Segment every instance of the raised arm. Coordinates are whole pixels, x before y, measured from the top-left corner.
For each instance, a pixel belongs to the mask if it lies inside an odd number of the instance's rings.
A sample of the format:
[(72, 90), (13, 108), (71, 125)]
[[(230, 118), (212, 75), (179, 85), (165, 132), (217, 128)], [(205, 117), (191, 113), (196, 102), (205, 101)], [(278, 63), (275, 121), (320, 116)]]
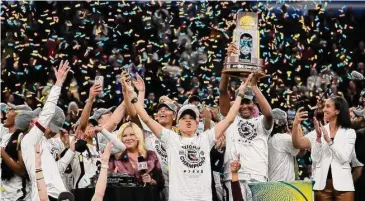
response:
[(227, 115), (230, 108), (230, 99), (228, 91), (228, 86), (229, 76), (226, 74), (222, 74), (221, 76), (221, 80), (219, 86), (219, 93), (220, 91), (219, 98), (219, 103), (220, 111), (223, 116), (225, 116)]
[[(107, 130), (107, 129), (99, 127), (95, 127), (95, 132), (100, 134), (106, 138), (109, 143), (110, 141), (113, 145), (113, 147), (111, 151), (112, 154), (120, 153), (124, 151), (125, 151), (126, 148), (124, 144), (114, 135)], [(103, 151), (107, 144), (107, 143), (99, 143), (100, 146)]]
[[(221, 80), (219, 86), (219, 90), (220, 94), (219, 99), (219, 103), (220, 111), (223, 116), (225, 116), (228, 114), (230, 107), (230, 99), (228, 91), (228, 86), (229, 76), (226, 74), (222, 73), (221, 78)], [(227, 49), (227, 53), (226, 57), (231, 56), (238, 53), (238, 50), (235, 44), (233, 43), (231, 43)]]
[(104, 196), (106, 188), (107, 179), (108, 169), (109, 166), (108, 165), (112, 147), (112, 143), (109, 142), (106, 147), (103, 154), (101, 156), (101, 161), (102, 163), (100, 172), (95, 189), (95, 193), (91, 201), (103, 201)]
[(137, 113), (133, 105), (130, 101), (131, 101), (129, 96), (128, 95), (127, 91), (126, 93), (126, 88), (123, 84), (123, 80), (126, 81), (124, 80), (130, 79), (128, 73), (124, 71), (121, 74), (121, 79), (120, 81), (122, 85), (122, 90), (125, 104), (128, 115), (129, 115), (133, 118), (137, 117)]
[[(75, 155), (75, 145), (76, 141), (74, 137), (70, 140), (70, 136), (69, 135), (65, 135), (60, 139), (65, 138), (69, 138), (67, 139), (68, 141), (69, 147), (65, 153), (57, 162), (58, 169), (60, 173), (62, 173), (66, 170), (68, 166), (71, 162), (73, 159)], [(65, 146), (66, 148), (67, 146), (64, 142)]]
[(40, 201), (48, 201), (48, 198), (47, 189), (44, 177), (43, 172), (41, 168), (41, 152), (42, 152), (40, 143), (39, 145), (38, 143), (36, 146), (35, 144), (35, 169), (36, 179), (36, 183), (38, 190), (39, 197)]
[(46, 102), (39, 116), (38, 123), (45, 128), (47, 128), (55, 112), (55, 110), (59, 97), (64, 80), (65, 80), (70, 69), (68, 61), (64, 61), (62, 60), (59, 66), (59, 69), (57, 70), (54, 68), (55, 75), (57, 80), (55, 84), (52, 88), (49, 94)]
[(133, 88), (130, 83), (130, 80), (128, 79), (126, 80), (122, 79), (122, 84), (125, 89), (126, 89), (125, 96), (125, 101), (130, 101), (133, 105), (137, 113), (141, 119), (151, 130), (158, 138), (160, 138), (159, 134), (163, 133), (162, 132), (163, 127), (160, 124), (150, 117), (143, 107), (138, 101), (138, 99), (136, 93), (135, 93)]
[[(48, 127), (51, 120), (55, 112), (55, 111), (61, 90), (62, 85), (67, 76), (70, 69), (68, 61), (61, 61), (60, 65), (58, 70), (54, 69), (57, 80), (55, 84), (52, 88), (49, 94), (46, 102), (42, 110), (39, 115), (38, 122), (35, 124), (39, 126), (33, 126), (31, 130), (24, 137), (22, 141), (21, 145), (23, 152), (28, 145), (33, 153), (34, 145), (38, 143), (42, 138), (44, 134), (44, 129)], [(25, 156), (24, 159), (25, 161)]]
[(252, 79), (251, 83), (253, 91), (255, 95), (259, 106), (264, 116), (263, 123), (264, 126), (266, 130), (270, 130), (272, 128), (273, 124), (273, 118), (272, 109), (269, 103), (264, 96), (259, 88), (258, 88), (257, 84), (258, 80), (265, 74), (259, 72), (255, 72), (255, 74)]
[(308, 112), (307, 111), (303, 111), (304, 108), (302, 107), (300, 108), (299, 108), (297, 112), (293, 123), (292, 134), (292, 138), (293, 146), (298, 149), (307, 149), (311, 148), (311, 143), (309, 139), (303, 135), (300, 123), (307, 118), (308, 114)]
[(145, 91), (145, 84), (142, 78), (139, 74), (136, 74), (137, 81), (133, 81), (134, 88), (135, 87), (138, 91), (138, 100), (139, 104), (144, 105)]
[(112, 115), (110, 119), (103, 127), (110, 132), (114, 131), (117, 126), (124, 117), (125, 115), (126, 110), (124, 102), (124, 100), (115, 110)]
[(250, 74), (245, 83), (242, 82), (238, 90), (238, 94), (235, 100), (226, 117), (226, 118), (221, 121), (217, 124), (216, 124), (214, 128), (215, 130), (215, 138), (217, 139), (221, 138), (220, 137), (225, 131), (233, 122), (237, 115), (241, 104), (242, 98), (244, 97), (244, 93), (247, 87), (248, 83), (250, 83), (253, 76), (253, 74)]
[(87, 102), (82, 112), (80, 120), (80, 127), (81, 131), (85, 132), (85, 130), (87, 126), (90, 115), (91, 114), (92, 106), (96, 96), (100, 94), (102, 91), (102, 89), (100, 85), (99, 84), (95, 84), (90, 88), (89, 93), (89, 97)]

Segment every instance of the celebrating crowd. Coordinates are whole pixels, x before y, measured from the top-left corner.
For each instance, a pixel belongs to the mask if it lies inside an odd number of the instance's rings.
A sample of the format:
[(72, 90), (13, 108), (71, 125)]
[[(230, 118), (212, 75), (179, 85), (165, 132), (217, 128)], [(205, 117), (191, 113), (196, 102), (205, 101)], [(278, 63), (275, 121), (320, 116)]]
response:
[[(364, 200), (365, 173), (362, 167), (365, 160), (365, 109), (364, 72), (365, 50), (363, 26), (358, 26), (365, 16), (359, 18), (349, 9), (344, 17), (330, 12), (325, 15), (320, 6), (301, 19), (296, 12), (290, 13), (284, 5), (275, 22), (264, 5), (239, 2), (174, 3), (152, 1), (143, 3), (127, 2), (69, 2), (3, 3), (2, 37), (1, 172), (1, 200), (74, 200), (72, 190), (93, 187), (93, 177), (97, 176), (93, 201), (104, 199), (108, 173), (126, 174), (134, 178), (139, 186), (153, 186), (159, 193), (158, 199), (171, 201), (186, 200), (198, 201), (253, 200), (249, 184), (257, 182), (279, 181), (312, 180), (315, 200)], [(220, 74), (224, 57), (240, 53), (233, 43), (226, 47), (231, 39), (235, 10), (258, 11), (260, 20), (261, 56), (265, 59), (266, 75), (258, 71), (239, 79)], [(304, 163), (296, 158), (313, 161)]]

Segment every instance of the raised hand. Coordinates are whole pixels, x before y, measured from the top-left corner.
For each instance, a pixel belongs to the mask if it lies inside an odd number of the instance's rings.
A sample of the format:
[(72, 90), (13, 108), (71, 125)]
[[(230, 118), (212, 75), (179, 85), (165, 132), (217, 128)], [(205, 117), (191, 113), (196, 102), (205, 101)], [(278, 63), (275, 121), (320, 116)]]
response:
[(123, 71), (121, 75), (121, 80), (123, 91), (124, 93), (125, 91), (126, 95), (131, 96), (135, 93), (133, 87), (131, 85), (130, 77), (127, 72)]
[(227, 49), (227, 56), (231, 56), (237, 54), (238, 54), (239, 51), (235, 43), (233, 42), (231, 43), (230, 43)]
[(202, 117), (200, 118), (203, 118), (212, 119), (212, 115), (211, 111), (208, 107), (204, 107), (204, 108), (200, 116)]
[(240, 87), (238, 88), (238, 92), (242, 94), (244, 94), (246, 90), (254, 75), (252, 72), (248, 77), (244, 83), (242, 80)]
[(251, 85), (253, 86), (257, 85), (257, 83), (261, 78), (265, 76), (265, 75), (266, 74), (261, 71), (255, 71), (253, 77), (251, 81)]
[(101, 85), (97, 84), (95, 84), (90, 88), (89, 93), (89, 98), (93, 99), (98, 95), (102, 93), (102, 89)]
[(237, 173), (240, 168), (241, 168), (240, 159), (240, 155), (238, 155), (238, 159), (236, 160), (234, 160), (230, 163), (231, 167), (231, 172), (233, 173)]
[(58, 70), (55, 68), (53, 68), (55, 73), (56, 78), (56, 82), (55, 85), (61, 87), (63, 83), (66, 78), (68, 73), (70, 70), (69, 62), (66, 60), (67, 61), (62, 60), (59, 66)]
[(307, 119), (308, 115), (308, 112), (307, 111), (303, 111), (304, 109), (304, 107), (302, 107), (297, 110), (295, 118), (293, 122), (293, 125), (297, 125), (301, 123), (302, 121)]
[(133, 81), (133, 84), (136, 89), (140, 92), (145, 92), (145, 85), (144, 81), (141, 76), (137, 73), (137, 75), (136, 73), (137, 80)]

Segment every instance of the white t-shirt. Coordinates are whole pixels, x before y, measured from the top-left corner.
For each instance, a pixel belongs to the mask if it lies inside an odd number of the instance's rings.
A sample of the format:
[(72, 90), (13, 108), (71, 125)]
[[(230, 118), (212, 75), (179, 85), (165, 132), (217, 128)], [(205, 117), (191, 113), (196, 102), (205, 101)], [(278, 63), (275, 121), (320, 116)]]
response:
[(168, 180), (169, 182), (168, 173), (168, 159), (166, 150), (165, 146), (162, 141), (155, 136), (152, 132), (145, 130), (144, 133), (144, 138), (147, 150), (153, 151), (156, 153), (161, 166), (161, 167), (165, 182), (165, 186), (168, 186)]
[(0, 133), (1, 139), (0, 137), (1, 147), (6, 147), (10, 138), (12, 133), (9, 133), (9, 129), (3, 126), (3, 124), (0, 124), (0, 129), (1, 135)]
[[(201, 133), (204, 132), (204, 119), (200, 119), (197, 131), (197, 133)], [(210, 129), (212, 129), (215, 125), (215, 124), (211, 119), (210, 124)]]
[[(17, 199), (23, 196), (22, 188), (22, 178), (14, 173), (14, 176), (9, 180), (1, 180), (1, 201), (12, 201)], [(12, 134), (13, 133), (9, 133), (9, 129), (5, 128), (2, 124), (1, 127), (2, 136), (1, 143), (1, 147), (5, 148), (7, 145), (9, 141)], [(29, 199), (29, 182), (27, 182), (25, 190), (26, 192), (27, 197), (24, 199)]]
[(231, 179), (232, 176), (230, 168), (230, 161), (236, 159), (238, 153), (240, 156), (241, 168), (238, 172), (239, 180), (247, 180), (244, 176), (246, 174), (250, 174), (252, 177), (252, 174), (260, 176), (256, 178), (263, 178), (268, 177), (268, 139), (272, 130), (272, 127), (268, 130), (265, 129), (263, 124), (264, 116), (262, 115), (256, 118), (244, 119), (238, 115), (237, 115), (234, 121), (231, 125), (226, 132), (226, 150), (224, 160), (224, 181), (232, 180)]
[(292, 143), (292, 139), (290, 135), (286, 133), (282, 134), (276, 134), (271, 138), (269, 140), (269, 181), (295, 181), (295, 173), (294, 164), (295, 156), (299, 153), (300, 149), (295, 149)]
[(157, 155), (158, 159), (160, 163), (165, 182), (165, 186), (168, 186), (169, 182), (168, 169), (168, 159), (166, 149), (166, 147), (162, 141), (155, 136), (145, 123), (141, 120), (140, 122), (141, 122), (144, 132), (144, 139), (146, 147), (147, 150), (154, 151)]
[(89, 145), (87, 145), (90, 151), (91, 155), (86, 151), (85, 151), (81, 154), (77, 151), (73, 159), (70, 164), (72, 169), (71, 175), (72, 175), (73, 184), (73, 188), (76, 188), (76, 184), (81, 174), (80, 158), (82, 155), (82, 159), (84, 167), (85, 174), (84, 175), (81, 179), (78, 184), (78, 188), (84, 188), (91, 184), (91, 182), (90, 178), (96, 175), (98, 168), (97, 163), (100, 162), (100, 156), (96, 149), (96, 147), (88, 144)]
[(196, 136), (187, 138), (183, 137), (172, 131), (164, 128), (161, 135), (161, 140), (165, 143), (168, 157), (169, 171), (169, 201), (212, 201), (211, 180), (210, 150), (215, 145), (215, 136), (214, 129), (211, 129)]
[[(7, 138), (7, 141), (10, 137), (9, 133), (9, 129), (3, 126), (5, 125), (1, 124), (0, 125), (0, 138), (1, 146), (4, 147), (5, 147), (7, 143), (7, 142), (5, 143), (4, 140), (5, 142)], [(5, 144), (5, 146), (3, 145)]]

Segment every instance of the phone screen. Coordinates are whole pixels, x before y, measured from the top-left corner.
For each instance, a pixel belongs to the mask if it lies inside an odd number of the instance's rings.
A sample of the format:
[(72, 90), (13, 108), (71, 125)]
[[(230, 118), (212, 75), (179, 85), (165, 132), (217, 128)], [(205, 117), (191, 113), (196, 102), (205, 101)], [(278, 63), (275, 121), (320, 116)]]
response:
[(103, 89), (104, 77), (103, 76), (96, 76), (95, 79), (95, 84), (99, 84)]

